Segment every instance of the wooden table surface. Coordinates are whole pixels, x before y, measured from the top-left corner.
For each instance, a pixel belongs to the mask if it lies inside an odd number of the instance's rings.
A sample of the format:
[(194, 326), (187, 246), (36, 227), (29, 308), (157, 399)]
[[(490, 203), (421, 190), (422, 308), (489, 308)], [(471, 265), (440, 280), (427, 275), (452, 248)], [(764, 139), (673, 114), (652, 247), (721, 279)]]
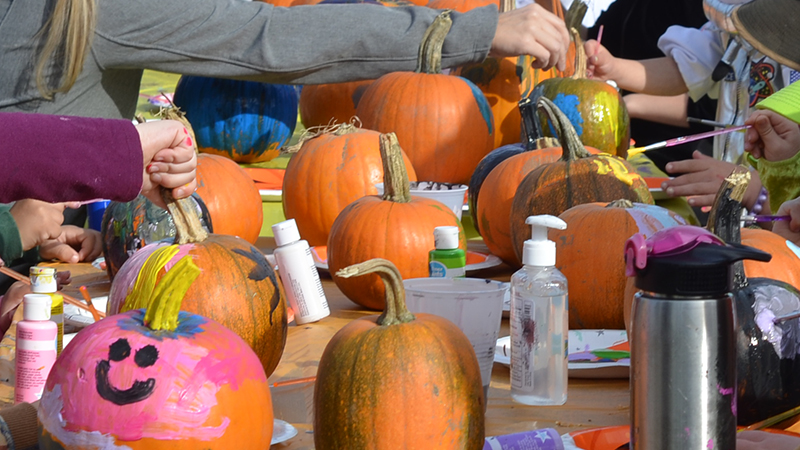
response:
[[(486, 415), (486, 436), (499, 435), (541, 428), (553, 427), (562, 433), (598, 427), (625, 425), (629, 422), (629, 385), (627, 379), (570, 379), (567, 404), (556, 407), (535, 407), (514, 403), (510, 398), (509, 367), (496, 363), (493, 368)], [(315, 323), (298, 326), (293, 323), (289, 326), (286, 346), (280, 363), (269, 379), (271, 383), (315, 376), (322, 352), (329, 340), (336, 332), (353, 319), (376, 313), (364, 309), (348, 300), (338, 289), (328, 275), (322, 272), (322, 282), (331, 310), (330, 316)], [(271, 449), (309, 450), (314, 448), (311, 425), (313, 410), (313, 383), (307, 383), (273, 387), (272, 392), (275, 417), (290, 423), (298, 429), (298, 435), (284, 443), (274, 445)], [(106, 294), (110, 285), (104, 273), (87, 264), (57, 265), (59, 270), (72, 270), (73, 284), (64, 289), (66, 293), (80, 298), (78, 287), (86, 284), (93, 297)], [(508, 281), (513, 270), (506, 265), (471, 273), (470, 277), (487, 278)], [(256, 245), (266, 253), (271, 253), (275, 242), (270, 238), (261, 238)], [(0, 378), (0, 399), (13, 393), (13, 386), (4, 385)], [(469, 242), (470, 250), (486, 251), (481, 240)], [(503, 319), (500, 336), (508, 335), (508, 319)], [(3, 344), (0, 344), (0, 376), (3, 368)], [(8, 334), (2, 342), (13, 349), (13, 339), (9, 345)]]

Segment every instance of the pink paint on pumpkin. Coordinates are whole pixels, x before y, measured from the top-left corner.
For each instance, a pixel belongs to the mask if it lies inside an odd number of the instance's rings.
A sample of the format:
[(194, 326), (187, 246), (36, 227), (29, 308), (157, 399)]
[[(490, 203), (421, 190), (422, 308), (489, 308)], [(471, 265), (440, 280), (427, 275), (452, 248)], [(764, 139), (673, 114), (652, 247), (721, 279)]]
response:
[[(217, 405), (216, 395), (222, 385), (227, 385), (236, 390), (242, 381), (250, 379), (266, 384), (266, 377), (261, 364), (257, 357), (235, 333), (210, 320), (201, 325), (202, 331), (175, 339), (171, 337), (150, 337), (135, 329), (125, 329), (120, 323), (132, 323), (137, 312), (133, 311), (92, 324), (77, 335), (58, 360), (47, 382), (46, 396), (58, 395), (63, 405), (60, 411), (62, 419), (57, 430), (47, 429), (55, 436), (80, 434), (84, 430), (95, 430), (103, 434), (112, 434), (123, 440), (150, 438), (165, 440), (185, 438), (189, 436), (202, 440), (208, 440), (222, 436), (230, 422), (226, 417), (219, 423), (207, 423), (212, 408)], [(151, 395), (144, 400), (120, 406), (101, 397), (97, 391), (96, 369), (100, 361), (110, 361), (110, 344), (124, 338), (130, 345), (130, 355), (120, 361), (111, 361), (107, 377), (110, 385), (119, 390), (127, 390), (137, 381), (141, 382), (151, 378), (156, 380)], [(158, 359), (150, 367), (138, 367), (134, 360), (137, 351), (149, 345), (155, 346), (158, 351)]]

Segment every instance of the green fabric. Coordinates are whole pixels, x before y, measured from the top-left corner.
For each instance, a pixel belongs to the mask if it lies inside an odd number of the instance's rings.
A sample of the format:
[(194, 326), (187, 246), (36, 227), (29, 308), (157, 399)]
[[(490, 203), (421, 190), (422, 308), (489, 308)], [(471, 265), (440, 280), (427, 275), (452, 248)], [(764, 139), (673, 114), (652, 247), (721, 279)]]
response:
[(769, 204), (772, 212), (777, 212), (780, 206), (785, 202), (800, 197), (800, 164), (800, 151), (791, 158), (779, 161), (768, 161), (762, 158), (757, 159), (748, 153), (748, 160), (753, 167), (758, 171), (762, 185), (767, 188), (769, 196)]
[(0, 205), (0, 258), (8, 265), (23, 256), (23, 248), (20, 235), (15, 221), (10, 212), (11, 205)]

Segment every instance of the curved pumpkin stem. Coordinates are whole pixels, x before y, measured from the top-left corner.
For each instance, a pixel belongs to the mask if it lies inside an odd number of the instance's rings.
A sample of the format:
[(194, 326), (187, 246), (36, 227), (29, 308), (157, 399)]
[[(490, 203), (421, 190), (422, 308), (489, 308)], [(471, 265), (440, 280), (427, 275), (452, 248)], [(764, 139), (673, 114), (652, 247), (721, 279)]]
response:
[(554, 124), (557, 136), (562, 148), (562, 154), (561, 161), (574, 161), (578, 159), (591, 156), (591, 154), (586, 150), (571, 123), (564, 113), (549, 99), (541, 95), (537, 101), (537, 107), (545, 112), (550, 122)]
[(398, 203), (407, 203), (411, 201), (410, 188), (410, 184), (398, 140), (395, 133), (389, 133), (380, 135), (380, 151), (383, 167), (384, 193), (381, 199)]
[(397, 268), (391, 261), (380, 258), (375, 258), (368, 261), (346, 267), (337, 271), (336, 275), (345, 278), (373, 273), (377, 273), (381, 278), (385, 286), (386, 298), (386, 308), (377, 321), (378, 325), (387, 326), (409, 322), (415, 319), (414, 315), (408, 311), (405, 300), (405, 292), (402, 278)]
[(283, 147), (282, 151), (289, 154), (296, 153), (301, 149), (304, 143), (315, 138), (328, 134), (332, 134), (336, 136), (340, 136), (356, 132), (361, 128), (361, 120), (356, 116), (352, 116), (350, 123), (335, 123), (335, 119), (332, 118), (330, 122), (326, 125), (315, 126), (305, 129), (298, 139), (297, 143), (291, 146)]
[[(747, 187), (750, 181), (750, 174), (748, 170), (739, 166), (724, 180), (716, 196), (708, 217), (707, 229), (718, 236), (726, 243), (741, 244), (741, 216), (743, 208), (742, 203)], [(734, 263), (734, 289), (740, 289), (748, 284), (742, 260)]]
[(449, 32), (452, 25), (452, 20), (450, 17), (451, 10), (447, 9), (440, 13), (426, 31), (422, 39), (419, 50), (417, 67), (415, 73), (437, 74), (441, 73), (442, 48), (444, 43), (445, 38)]
[(200, 222), (200, 218), (194, 212), (194, 205), (189, 197), (176, 200), (168, 189), (161, 188), (161, 195), (165, 202), (172, 217), (176, 231), (175, 240), (175, 244), (181, 245), (182, 244), (200, 242), (204, 241), (208, 238), (208, 234), (205, 230)]
[(618, 208), (629, 209), (634, 207), (633, 202), (627, 199), (619, 199), (608, 203), (605, 208)]
[(518, 106), (521, 115), (522, 121), (521, 125), (525, 143), (526, 150), (532, 150), (555, 147), (561, 146), (556, 138), (550, 137), (545, 137), (541, 135), (541, 129), (537, 124), (536, 106), (530, 97), (526, 97), (519, 101)]
[(575, 46), (575, 70), (570, 78), (575, 79), (587, 79), (587, 56), (583, 44), (583, 42), (578, 31), (574, 28), (570, 28), (570, 32)]

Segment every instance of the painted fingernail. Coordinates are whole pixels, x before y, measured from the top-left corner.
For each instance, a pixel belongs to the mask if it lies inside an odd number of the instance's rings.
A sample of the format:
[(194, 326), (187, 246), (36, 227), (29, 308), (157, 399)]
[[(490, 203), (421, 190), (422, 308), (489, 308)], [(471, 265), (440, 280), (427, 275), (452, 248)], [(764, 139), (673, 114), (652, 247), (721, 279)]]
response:
[(192, 146), (192, 141), (191, 137), (187, 137), (186, 139), (186, 143), (188, 146)]
[[(703, 213), (707, 213), (710, 212), (711, 208), (711, 206), (705, 206), (701, 208), (701, 210)], [(693, 201), (692, 203), (694, 203)]]
[(188, 135), (189, 134), (187, 129), (185, 127), (183, 128), (184, 134)]
[(147, 166), (147, 172), (151, 174), (156, 173), (159, 171), (159, 167), (153, 164), (151, 164)]

